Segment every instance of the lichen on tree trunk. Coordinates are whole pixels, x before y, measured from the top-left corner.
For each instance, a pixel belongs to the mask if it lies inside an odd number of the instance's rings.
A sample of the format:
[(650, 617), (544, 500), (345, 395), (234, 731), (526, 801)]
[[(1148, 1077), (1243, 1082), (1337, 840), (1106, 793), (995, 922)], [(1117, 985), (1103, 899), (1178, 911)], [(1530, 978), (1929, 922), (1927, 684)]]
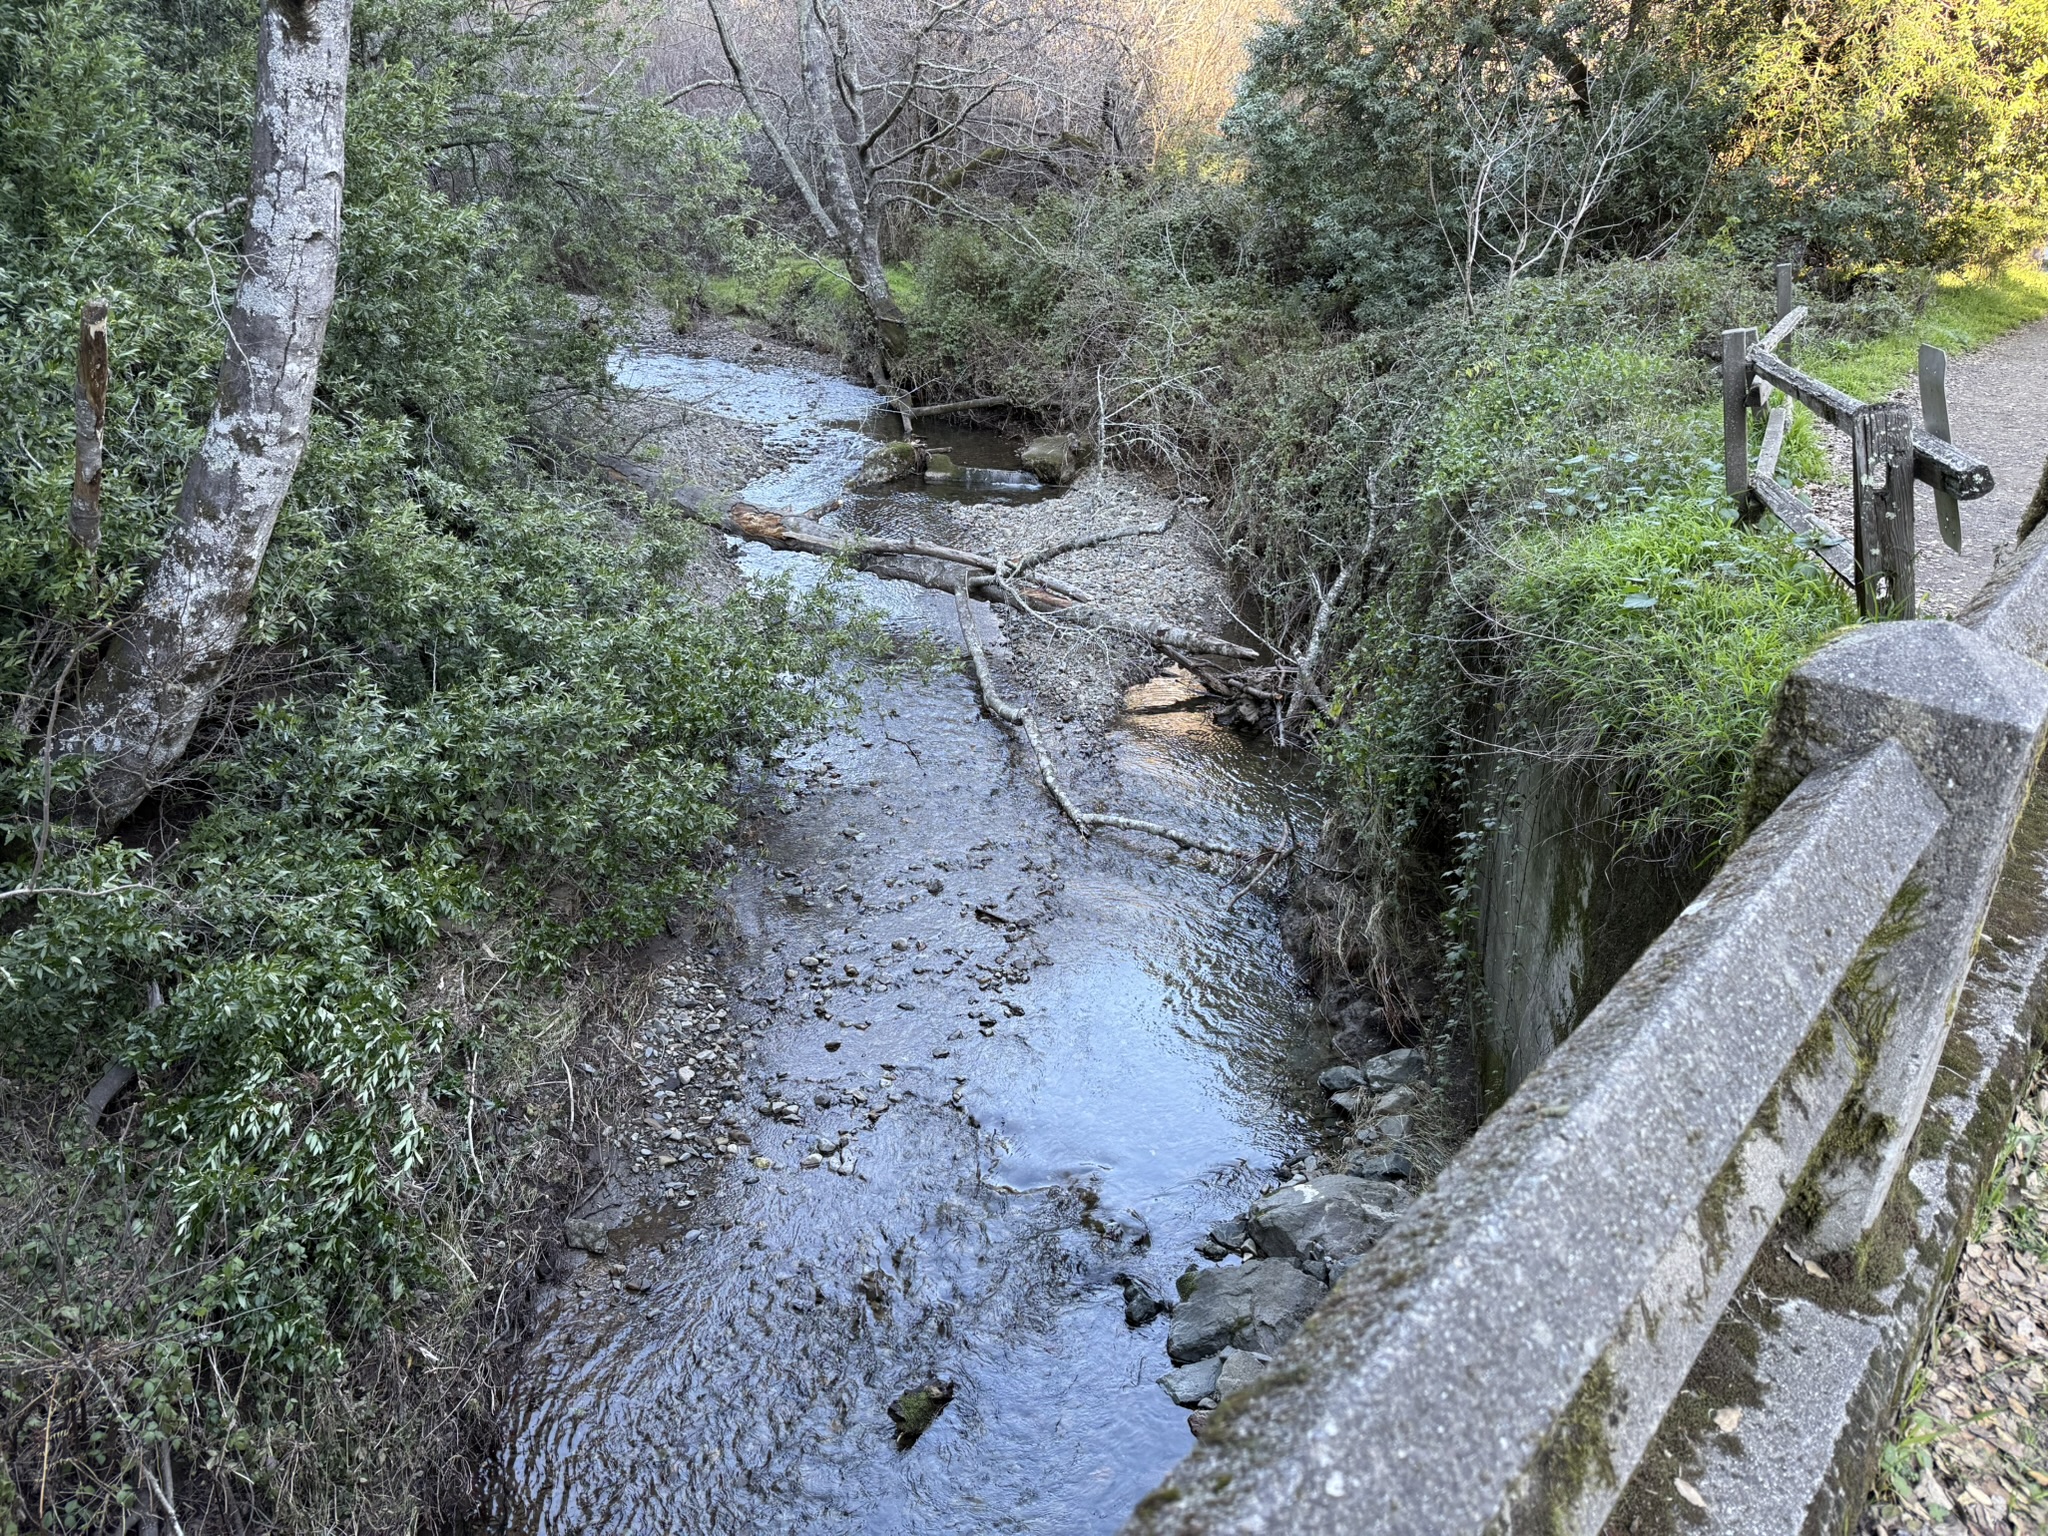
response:
[(266, 0), (260, 19), (250, 201), (239, 281), (230, 312), (215, 409), (184, 479), (176, 523), (138, 603), (57, 734), (60, 753), (87, 753), (93, 762), (84, 811), (105, 827), (124, 819), (185, 753), (239, 639), (274, 524), (304, 452), (319, 361), (334, 297), (341, 218), (348, 53), (353, 0)]

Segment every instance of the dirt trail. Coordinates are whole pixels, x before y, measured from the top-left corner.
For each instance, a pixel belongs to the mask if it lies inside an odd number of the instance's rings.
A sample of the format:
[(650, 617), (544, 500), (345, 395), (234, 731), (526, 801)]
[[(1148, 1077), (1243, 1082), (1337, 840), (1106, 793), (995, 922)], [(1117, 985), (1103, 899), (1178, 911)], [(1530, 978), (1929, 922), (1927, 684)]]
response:
[(1926, 614), (1938, 617), (1957, 612), (1984, 583), (2000, 560), (2012, 551), (2018, 519), (2029, 502), (2048, 452), (2048, 320), (2030, 325), (1975, 352), (1951, 360), (1947, 377), (1954, 440), (1991, 463), (1997, 487), (1989, 496), (1962, 503), (1963, 553), (1957, 556), (1942, 543), (1929, 489), (1919, 486), (1916, 513), (1918, 573)]

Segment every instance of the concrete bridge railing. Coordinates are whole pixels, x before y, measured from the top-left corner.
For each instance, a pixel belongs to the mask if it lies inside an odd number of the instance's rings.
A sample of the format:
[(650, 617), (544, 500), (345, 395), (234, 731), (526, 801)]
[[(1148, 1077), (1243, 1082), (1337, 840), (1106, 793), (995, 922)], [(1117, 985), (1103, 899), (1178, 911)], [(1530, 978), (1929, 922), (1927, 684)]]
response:
[(1825, 645), (1785, 685), (1757, 781), (1762, 820), (1717, 876), (1335, 1290), (1258, 1383), (1220, 1405), (1198, 1447), (1139, 1508), (1131, 1534), (1714, 1530), (1746, 1533), (1835, 1531), (1851, 1521), (2027, 1075), (2048, 987), (2048, 793), (2033, 794), (2048, 709), (2048, 540), (2035, 537), (1960, 621), (1862, 626)]

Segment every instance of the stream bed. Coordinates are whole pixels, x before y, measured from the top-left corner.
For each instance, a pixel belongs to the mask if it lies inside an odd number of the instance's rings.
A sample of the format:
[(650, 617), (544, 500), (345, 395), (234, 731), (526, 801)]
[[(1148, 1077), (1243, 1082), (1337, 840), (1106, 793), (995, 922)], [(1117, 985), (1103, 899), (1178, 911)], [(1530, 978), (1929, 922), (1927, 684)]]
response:
[[(749, 817), (721, 963), (736, 1020), (750, 1036), (746, 1082), (801, 1107), (797, 1124), (762, 1118), (747, 1150), (715, 1173), (683, 1225), (635, 1224), (647, 1289), (565, 1287), (546, 1303), (513, 1395), (492, 1518), (506, 1536), (582, 1533), (1091, 1533), (1112, 1531), (1191, 1443), (1186, 1413), (1161, 1392), (1167, 1319), (1128, 1328), (1120, 1276), (1137, 1275), (1167, 1296), (1205, 1234), (1273, 1184), (1276, 1165), (1324, 1138), (1327, 1112), (1314, 1074), (1332, 1059), (1269, 899), (1144, 840), (1081, 839), (1058, 817), (1003, 728), (985, 717), (962, 670), (873, 681), (854, 720), (784, 762)], [(1097, 775), (1125, 811), (1184, 824), (1239, 847), (1278, 845), (1319, 819), (1299, 766), (1185, 711), (1124, 718)], [(823, 374), (667, 355), (623, 358), (621, 377), (763, 430), (790, 461), (741, 493), (758, 504), (814, 510), (839, 497), (868, 447), (873, 393)], [(898, 487), (862, 494), (863, 519), (943, 537), (959, 497), (1007, 499), (1024, 520), (1042, 495), (1006, 469), (1002, 443), (938, 431), (962, 464), (992, 471), (944, 493)], [(857, 591), (898, 630), (958, 650), (950, 598), (860, 576)], [(889, 1404), (928, 1383), (952, 1394), (922, 1437), (900, 1450)], [(803, 572), (809, 558), (747, 551), (751, 573)]]

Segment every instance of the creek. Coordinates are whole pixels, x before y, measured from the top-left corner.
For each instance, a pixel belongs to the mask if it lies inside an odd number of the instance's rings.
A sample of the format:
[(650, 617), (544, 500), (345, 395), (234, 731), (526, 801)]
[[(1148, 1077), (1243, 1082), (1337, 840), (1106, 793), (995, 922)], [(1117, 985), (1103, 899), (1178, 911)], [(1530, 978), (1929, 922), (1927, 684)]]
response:
[[(749, 1045), (744, 1102), (765, 1086), (803, 1110), (800, 1125), (762, 1118), (682, 1219), (634, 1224), (649, 1288), (566, 1287), (545, 1304), (506, 1418), (492, 1523), (508, 1536), (584, 1533), (1088, 1533), (1112, 1531), (1191, 1443), (1186, 1415), (1161, 1392), (1166, 1318), (1127, 1328), (1118, 1276), (1137, 1274), (1167, 1296), (1206, 1232), (1272, 1185), (1279, 1162), (1323, 1141), (1330, 1127), (1314, 1074), (1332, 1059), (1269, 896), (1115, 833), (1083, 842), (1053, 809), (1003, 728), (983, 716), (965, 672), (943, 670), (867, 683), (857, 716), (780, 764), (750, 812), (718, 964)], [(1300, 767), (1185, 711), (1121, 719), (1099, 773), (1122, 811), (1181, 824), (1238, 847), (1277, 844), (1320, 820)], [(789, 461), (741, 493), (756, 504), (814, 510), (838, 498), (872, 442), (873, 392), (818, 372), (640, 353), (620, 360), (622, 378), (758, 429)], [(893, 487), (849, 497), (843, 515), (945, 541), (960, 498), (999, 499), (1027, 520), (1039, 497), (1001, 439), (930, 428), (973, 473), (950, 489)], [(959, 649), (949, 598), (861, 575), (856, 590), (899, 632)], [(953, 1398), (916, 1443), (899, 1450), (888, 1405), (927, 1382), (950, 1383)], [(749, 574), (817, 577), (812, 560), (748, 549)], [(851, 1131), (840, 1171), (800, 1166), (820, 1135)]]

